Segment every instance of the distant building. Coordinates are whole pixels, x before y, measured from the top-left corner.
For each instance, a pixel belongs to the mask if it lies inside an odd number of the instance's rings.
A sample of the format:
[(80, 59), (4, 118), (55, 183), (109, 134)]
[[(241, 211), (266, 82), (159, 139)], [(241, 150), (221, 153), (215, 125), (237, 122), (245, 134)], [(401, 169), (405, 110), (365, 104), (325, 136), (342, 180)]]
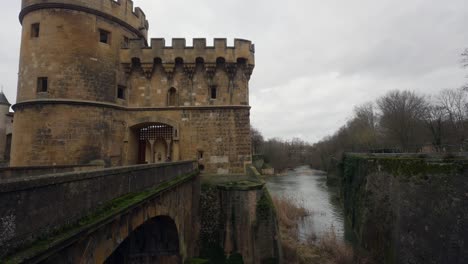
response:
[(13, 113), (10, 113), (9, 110), (11, 105), (2, 90), (0, 93), (0, 165), (7, 163), (10, 159), (11, 142), (12, 138), (12, 133)]
[(23, 27), (20, 60), (17, 103), (13, 107), (15, 111), (14, 134), (12, 143), (11, 166), (79, 165), (101, 160), (108, 166), (115, 166), (185, 160), (199, 160), (201, 168), (210, 173), (228, 174), (244, 172), (245, 164), (251, 162), (249, 82), (254, 66), (254, 46), (250, 41), (237, 39), (232, 47), (227, 46), (227, 39), (214, 39), (214, 46), (207, 46), (206, 39), (193, 39), (193, 46), (188, 46), (185, 39), (172, 39), (172, 46), (166, 46), (164, 39), (147, 39), (149, 25), (141, 8), (133, 8), (132, 0), (23, 0), (20, 18)]

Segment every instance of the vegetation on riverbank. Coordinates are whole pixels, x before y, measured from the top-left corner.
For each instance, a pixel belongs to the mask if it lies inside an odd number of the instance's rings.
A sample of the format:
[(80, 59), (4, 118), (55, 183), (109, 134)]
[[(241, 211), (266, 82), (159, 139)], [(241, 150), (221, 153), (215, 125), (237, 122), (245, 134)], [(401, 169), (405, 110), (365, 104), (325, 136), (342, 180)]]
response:
[(304, 206), (301, 200), (290, 197), (273, 197), (273, 202), (275, 206), (278, 218), (280, 228), (281, 242), (283, 253), (283, 259), (284, 263), (299, 264), (345, 264), (358, 263), (362, 264), (370, 262), (355, 255), (353, 248), (337, 238), (333, 228), (324, 236), (319, 239), (313, 234), (303, 241), (299, 237), (298, 229), (299, 223), (303, 218), (314, 213), (307, 210)]
[(463, 88), (446, 89), (432, 95), (419, 94), (408, 90), (397, 90), (391, 91), (374, 101), (355, 107), (354, 112), (345, 124), (334, 133), (313, 144), (298, 138), (287, 140), (275, 138), (265, 140), (260, 131), (251, 128), (252, 145), (255, 154), (263, 154), (266, 163), (270, 164), (278, 172), (301, 165), (307, 164), (314, 168), (326, 171), (333, 170), (346, 152), (378, 153), (441, 153), (448, 156), (452, 153), (464, 152), (468, 151), (468, 87)]

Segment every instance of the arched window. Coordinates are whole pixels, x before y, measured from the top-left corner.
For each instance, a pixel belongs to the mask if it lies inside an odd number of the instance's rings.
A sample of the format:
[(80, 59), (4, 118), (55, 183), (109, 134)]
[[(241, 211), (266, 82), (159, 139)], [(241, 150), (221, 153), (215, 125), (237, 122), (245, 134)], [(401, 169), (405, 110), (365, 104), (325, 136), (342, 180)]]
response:
[(175, 62), (176, 66), (182, 66), (184, 64), (184, 60), (182, 58), (178, 57), (175, 59)]
[(177, 98), (177, 90), (173, 87), (169, 89), (168, 94), (168, 106), (177, 106), (178, 101)]
[(197, 57), (196, 59), (196, 63), (197, 65), (200, 64), (204, 64), (205, 62), (203, 58), (201, 57)]
[(132, 65), (133, 68), (137, 68), (141, 67), (141, 62), (139, 58), (135, 57), (131, 59)]
[(216, 60), (216, 64), (218, 68), (224, 68), (225, 66), (226, 61), (225, 58), (221, 57), (218, 57)]

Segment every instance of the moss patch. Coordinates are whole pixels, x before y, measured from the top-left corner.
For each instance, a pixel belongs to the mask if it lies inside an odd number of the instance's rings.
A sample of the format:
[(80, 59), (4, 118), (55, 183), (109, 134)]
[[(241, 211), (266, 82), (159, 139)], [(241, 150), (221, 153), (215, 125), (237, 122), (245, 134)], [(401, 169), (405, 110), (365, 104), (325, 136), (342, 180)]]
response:
[(226, 262), (226, 264), (244, 264), (243, 258), (241, 254), (237, 253), (234, 253), (230, 255)]
[(255, 166), (251, 165), (247, 165), (246, 170), (248, 176), (256, 178), (260, 178), (261, 177), (261, 173), (259, 172)]
[(397, 157), (393, 156), (389, 157), (379, 156), (369, 156), (353, 154), (347, 154), (344, 160), (344, 172), (350, 172), (350, 170), (355, 170), (359, 165), (359, 163), (365, 163), (369, 172), (377, 172), (384, 171), (396, 177), (399, 177), (404, 180), (409, 180), (412, 176), (427, 175), (437, 175), (435, 174), (451, 175), (461, 173), (468, 164), (468, 160), (455, 159), (451, 160), (443, 159), (430, 159), (414, 157)]
[(261, 181), (246, 180), (243, 180), (239, 181), (233, 181), (225, 183), (219, 184), (218, 183), (218, 188), (220, 188), (226, 190), (238, 190), (245, 191), (250, 190), (261, 189), (264, 185), (265, 183)]
[(271, 197), (267, 189), (264, 187), (262, 191), (262, 194), (256, 205), (256, 210), (257, 220), (260, 221), (270, 221), (272, 217), (272, 214), (276, 213), (275, 212), (275, 208)]
[(224, 250), (220, 247), (221, 243), (221, 232), (222, 228), (221, 215), (221, 207), (217, 187), (210, 184), (202, 184), (200, 202), (200, 223), (201, 227), (199, 240), (200, 256), (207, 259), (217, 258), (220, 251), (224, 258)]
[[(343, 200), (346, 217), (356, 235), (358, 244), (372, 252), (380, 262), (395, 263), (398, 254), (402, 249), (395, 248), (395, 242), (399, 239), (393, 231), (398, 227), (406, 230), (410, 230), (424, 236), (425, 231), (399, 221), (402, 217), (409, 218), (416, 214), (424, 215), (428, 219), (420, 220), (437, 225), (443, 217), (444, 213), (437, 217), (433, 216), (437, 213), (437, 206), (433, 206), (429, 209), (417, 202), (431, 197), (436, 201), (432, 204), (441, 204), (441, 208), (450, 208), (452, 200), (445, 204), (444, 200), (446, 195), (454, 192), (453, 182), (459, 181), (461, 175), (465, 175), (468, 167), (468, 160), (459, 159), (449, 159), (420, 156), (400, 156), (349, 154), (344, 157), (341, 178), (341, 196)], [(414, 205), (415, 209), (407, 209), (407, 204), (409, 208)], [(435, 222), (429, 218), (438, 218)], [(409, 236), (405, 232), (402, 236)]]
[(210, 263), (208, 259), (194, 258), (192, 259), (187, 260), (186, 259), (185, 264), (206, 264)]

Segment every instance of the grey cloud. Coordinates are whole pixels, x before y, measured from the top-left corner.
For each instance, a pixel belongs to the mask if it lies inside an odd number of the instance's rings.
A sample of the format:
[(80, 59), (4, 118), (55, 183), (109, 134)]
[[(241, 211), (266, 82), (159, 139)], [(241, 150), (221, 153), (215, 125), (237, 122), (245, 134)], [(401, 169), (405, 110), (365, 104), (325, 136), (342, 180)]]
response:
[[(333, 132), (345, 123), (355, 105), (371, 101), (393, 88), (409, 89), (424, 93), (434, 93), (441, 89), (461, 86), (465, 81), (465, 70), (461, 69), (459, 55), (468, 44), (468, 6), (465, 0), (435, 1), (421, 0), (327, 0), (246, 0), (230, 1), (208, 0), (193, 1), (179, 0), (135, 0), (135, 5), (143, 8), (150, 22), (150, 37), (184, 37), (188, 38), (205, 37), (209, 39), (217, 37), (237, 38), (252, 39), (256, 45), (256, 67), (251, 82), (252, 123), (268, 137), (280, 137), (289, 138), (300, 136), (309, 141), (315, 141)], [(5, 85), (9, 98), (14, 101), (19, 48), (20, 27), (17, 17), (20, 6), (19, 1), (8, 1), (2, 10), (0, 61), (1, 82)]]

